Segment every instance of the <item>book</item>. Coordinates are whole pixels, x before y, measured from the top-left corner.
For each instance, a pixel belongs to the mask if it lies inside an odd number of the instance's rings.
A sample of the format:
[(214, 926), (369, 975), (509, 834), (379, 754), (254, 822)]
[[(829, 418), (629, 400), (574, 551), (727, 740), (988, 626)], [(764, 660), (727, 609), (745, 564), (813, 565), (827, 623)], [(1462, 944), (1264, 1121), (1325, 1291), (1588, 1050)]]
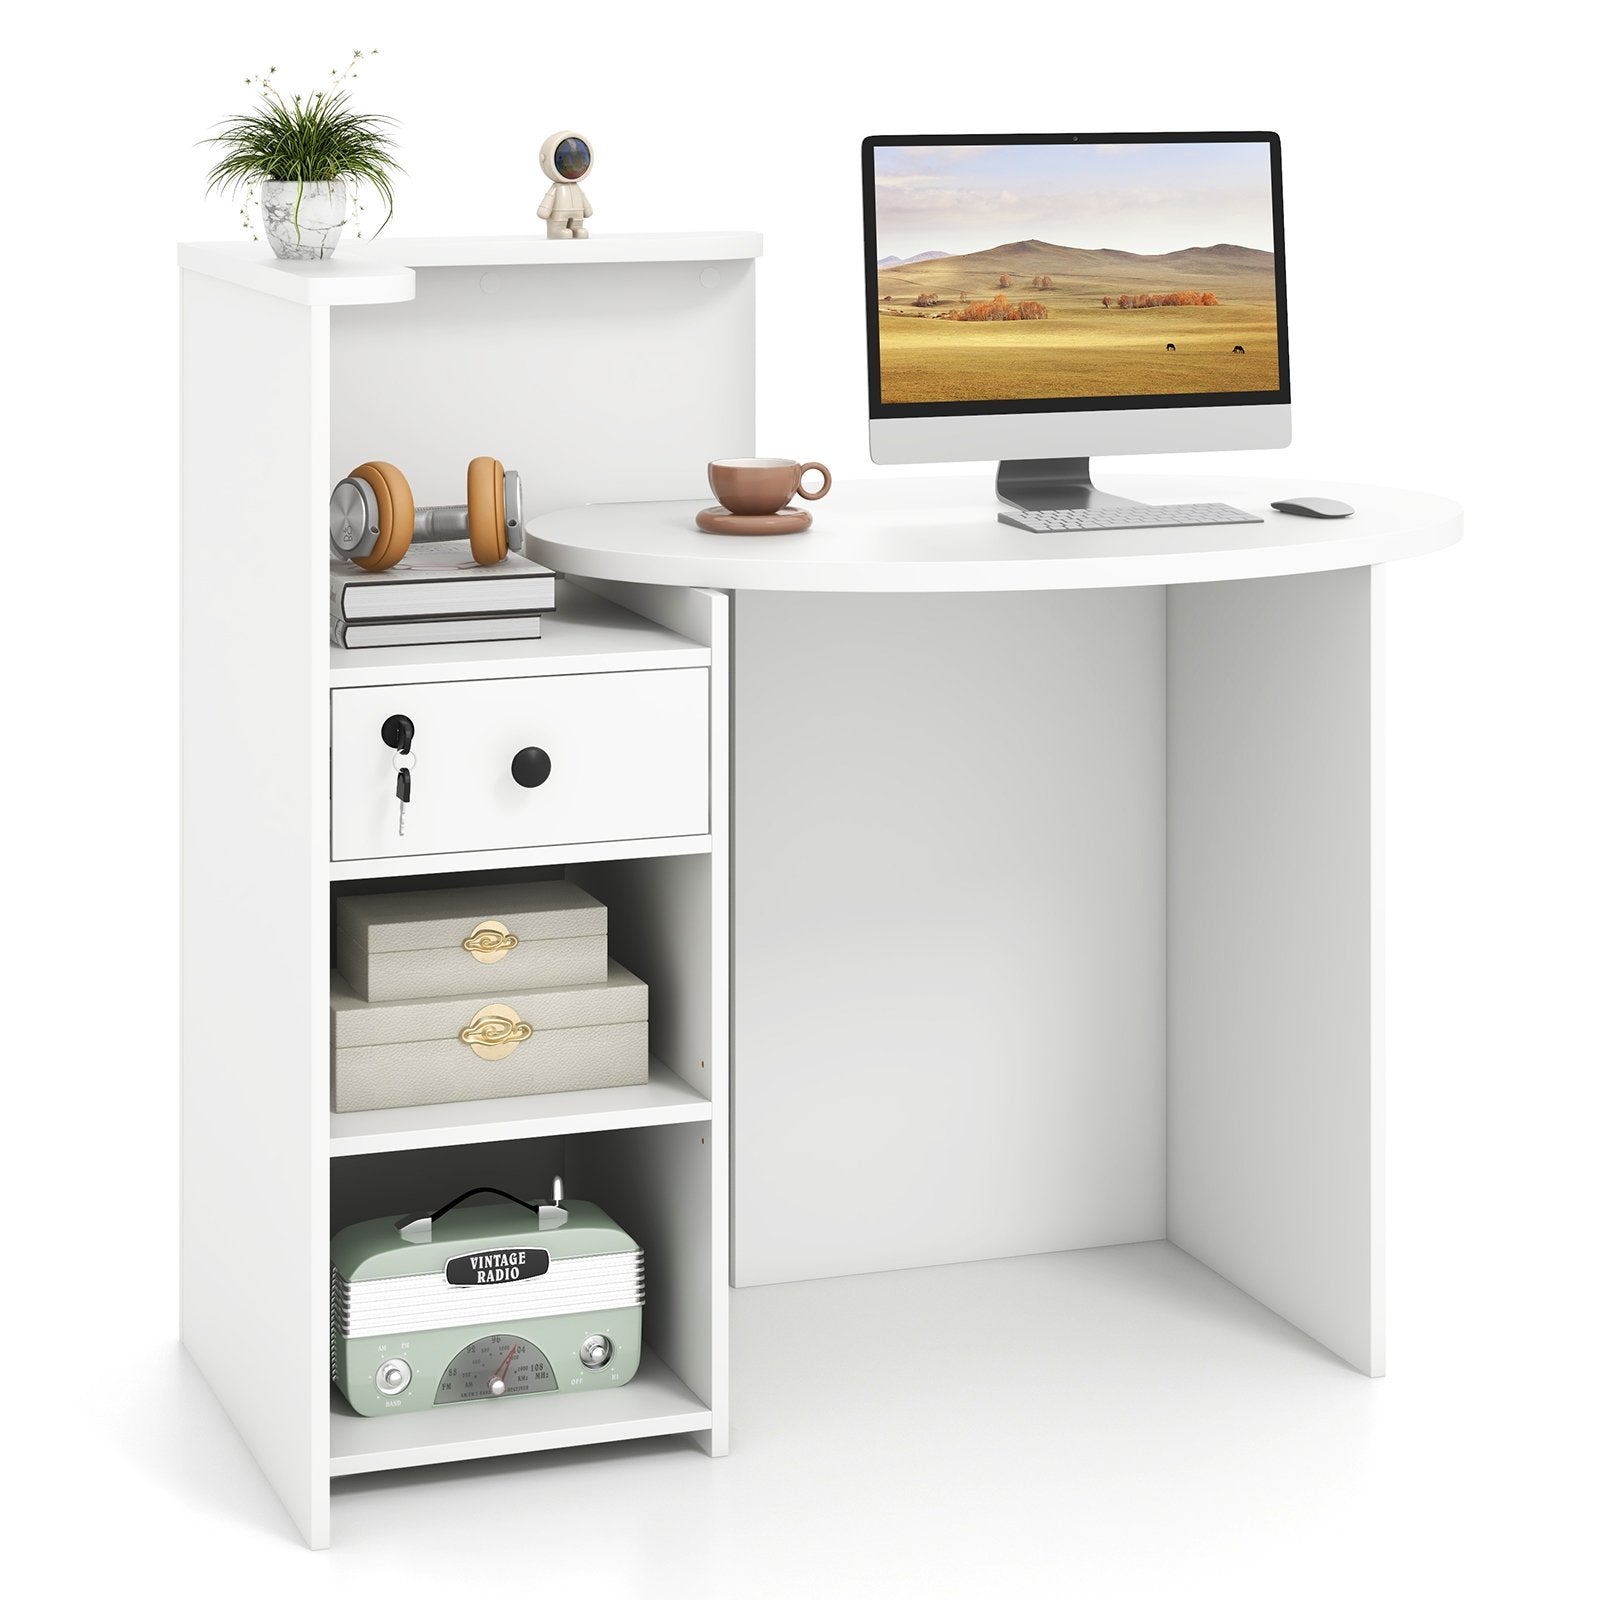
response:
[(330, 617), (332, 643), (350, 649), (408, 645), (536, 640), (541, 637), (542, 626), (540, 613), (494, 613), (487, 615), (350, 620), (341, 616), (335, 606)]
[(526, 614), (551, 610), (555, 607), (554, 572), (514, 552), (493, 566), (478, 566), (459, 540), (411, 547), (400, 563), (381, 572), (371, 572), (338, 559), (330, 567), (330, 598), (334, 614), (349, 622), (360, 620), (482, 615), (506, 612)]

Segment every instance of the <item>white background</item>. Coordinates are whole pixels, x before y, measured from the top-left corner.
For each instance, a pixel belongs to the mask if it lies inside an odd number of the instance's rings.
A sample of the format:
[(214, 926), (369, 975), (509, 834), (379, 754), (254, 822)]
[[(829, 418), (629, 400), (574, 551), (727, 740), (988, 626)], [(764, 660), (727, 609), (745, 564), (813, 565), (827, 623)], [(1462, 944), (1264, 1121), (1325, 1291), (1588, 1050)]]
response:
[[(282, 4), (273, 7), (67, 6), (6, 28), (5, 597), (6, 926), (27, 977), (10, 1000), (10, 1284), (34, 1264), (30, 1246), (90, 1247), (77, 1280), (28, 1284), (7, 1319), (10, 1463), (26, 1508), (12, 1551), (48, 1560), (55, 1592), (89, 1592), (140, 1576), (178, 1592), (407, 1591), (451, 1572), (451, 1528), (426, 1521), (427, 1493), (404, 1495), (391, 1528), (341, 1512), (354, 1536), (325, 1558), (306, 1556), (175, 1354), (175, 239), (240, 236), (234, 206), (202, 195), (207, 126), (245, 101), (244, 77), (276, 63), (285, 84), (313, 84), (357, 44), (381, 49), (355, 85), (362, 105), (398, 116), (404, 165), (396, 234), (534, 232), (543, 135), (573, 125), (594, 142), (594, 230), (741, 227), (762, 230), (759, 449), (867, 473), (860, 316), (858, 139), (879, 132), (1275, 128), (1284, 137), (1296, 443), (1260, 469), (1432, 489), (1465, 503), (1466, 543), (1389, 572), (1390, 984), (1390, 1377), (1341, 1395), (1337, 1452), (1215, 1451), (1173, 1417), (1147, 1497), (1078, 1486), (1070, 1537), (1006, 1583), (1037, 1593), (1576, 1593), (1577, 1517), (1593, 1515), (1595, 924), (1593, 363), (1600, 334), (1589, 232), (1594, 201), (1583, 43), (1543, 4), (1479, 24), (1434, 5), (1124, 4), (702, 6)], [(862, 1508), (796, 1532), (781, 1561), (715, 1562), (735, 1595), (987, 1593), (984, 1538), (1016, 1555), (1018, 1529), (969, 1530), (958, 1550), (929, 1540), (887, 1484), (869, 1516), (903, 1554), (892, 1568), (834, 1564), (829, 1541), (867, 1538)], [(596, 1542), (587, 1593), (696, 1593), (692, 1574), (625, 1540)], [(485, 1594), (532, 1573), (514, 1532), (468, 1564)], [(488, 1475), (467, 1481), (489, 1518), (484, 1535), (517, 1503)], [(250, 840), (239, 840), (239, 940), (248, 951)], [(1328, 1416), (1293, 1419), (1314, 1440)]]

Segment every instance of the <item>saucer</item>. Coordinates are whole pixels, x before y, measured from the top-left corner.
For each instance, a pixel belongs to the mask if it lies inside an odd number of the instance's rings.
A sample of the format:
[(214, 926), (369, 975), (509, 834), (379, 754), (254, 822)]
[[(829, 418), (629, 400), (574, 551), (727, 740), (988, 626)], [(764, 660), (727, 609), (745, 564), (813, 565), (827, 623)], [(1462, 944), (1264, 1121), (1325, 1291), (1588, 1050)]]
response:
[(740, 535), (780, 534), (802, 532), (812, 527), (812, 516), (807, 510), (790, 506), (769, 514), (734, 514), (717, 505), (700, 510), (695, 519), (699, 528), (710, 533)]

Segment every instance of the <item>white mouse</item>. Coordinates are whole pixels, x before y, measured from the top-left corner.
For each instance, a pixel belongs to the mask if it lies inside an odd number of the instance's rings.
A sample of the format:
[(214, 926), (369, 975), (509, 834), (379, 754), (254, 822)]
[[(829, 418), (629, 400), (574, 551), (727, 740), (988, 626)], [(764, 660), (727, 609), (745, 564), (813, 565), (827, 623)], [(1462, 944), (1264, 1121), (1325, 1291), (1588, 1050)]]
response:
[(1312, 497), (1299, 497), (1272, 502), (1272, 509), (1291, 514), (1319, 518), (1340, 518), (1352, 515), (1354, 508), (1347, 504), (1330, 498)]

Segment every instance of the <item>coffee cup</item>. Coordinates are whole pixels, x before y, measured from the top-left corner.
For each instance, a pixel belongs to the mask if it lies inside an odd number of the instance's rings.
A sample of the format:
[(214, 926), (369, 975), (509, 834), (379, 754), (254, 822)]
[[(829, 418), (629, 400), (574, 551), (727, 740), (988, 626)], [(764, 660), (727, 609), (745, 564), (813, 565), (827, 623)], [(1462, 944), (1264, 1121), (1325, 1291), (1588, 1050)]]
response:
[[(730, 458), (710, 462), (708, 466), (709, 483), (720, 504), (735, 515), (767, 515), (779, 512), (796, 493), (808, 501), (819, 499), (831, 489), (831, 473), (819, 462), (800, 462), (779, 458)], [(821, 473), (822, 485), (813, 491), (801, 485), (803, 476), (811, 472)]]

